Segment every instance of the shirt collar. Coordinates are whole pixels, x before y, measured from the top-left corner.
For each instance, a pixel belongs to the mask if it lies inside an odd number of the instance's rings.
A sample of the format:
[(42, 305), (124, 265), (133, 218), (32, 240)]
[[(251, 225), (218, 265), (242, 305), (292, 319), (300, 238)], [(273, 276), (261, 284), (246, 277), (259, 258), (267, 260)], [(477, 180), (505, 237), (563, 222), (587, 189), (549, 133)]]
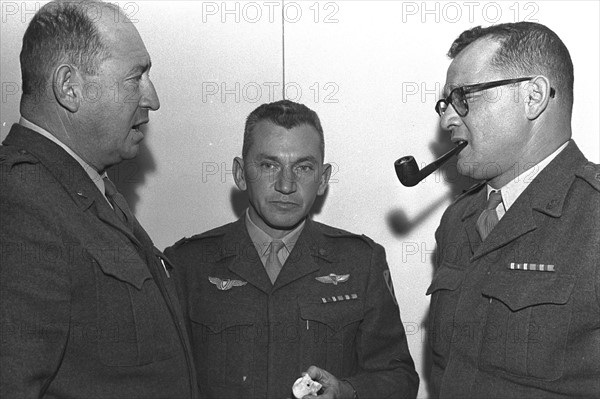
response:
[(103, 195), (105, 195), (105, 186), (103, 178), (106, 176), (106, 171), (101, 175), (90, 165), (80, 157), (70, 148), (45, 129), (33, 123), (21, 116), (19, 124), (41, 135), (61, 147), (81, 165), (97, 188), (98, 188)]
[[(250, 219), (248, 208), (246, 211), (245, 222), (247, 230), (252, 241), (260, 256), (262, 257), (266, 256), (266, 253), (269, 248), (270, 243), (275, 239), (265, 232)], [(289, 254), (295, 245), (298, 238), (304, 227), (306, 220), (303, 220), (302, 223), (293, 230), (280, 239), (284, 243), (284, 247)]]
[[(568, 140), (551, 154), (534, 166), (521, 174), (498, 190), (501, 190), (503, 204), (506, 211), (512, 206), (517, 199), (535, 178), (568, 144)], [(491, 191), (497, 191), (488, 184), (487, 183), (487, 190), (488, 198)]]

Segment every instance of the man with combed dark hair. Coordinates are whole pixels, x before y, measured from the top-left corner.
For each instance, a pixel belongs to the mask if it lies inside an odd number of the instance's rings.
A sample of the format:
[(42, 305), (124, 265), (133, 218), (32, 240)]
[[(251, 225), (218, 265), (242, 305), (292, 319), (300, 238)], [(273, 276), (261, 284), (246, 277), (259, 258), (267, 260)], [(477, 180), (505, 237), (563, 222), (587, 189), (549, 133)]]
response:
[(316, 113), (302, 104), (284, 100), (259, 106), (247, 117), (242, 156), (234, 159), (233, 172), (236, 185), (248, 194), (250, 204), (246, 213), (237, 221), (179, 242), (165, 252), (177, 267), (176, 279), (192, 344), (201, 393), (205, 398), (292, 398), (292, 385), (304, 372), (323, 386), (319, 397), (334, 399), (371, 398), (415, 398), (419, 381), (410, 355), (383, 248), (368, 238), (312, 221), (307, 217), (317, 196), (324, 194), (331, 172), (330, 164), (324, 164), (323, 128)]
[(434, 398), (547, 398), (600, 397), (600, 167), (586, 159), (571, 138), (571, 117), (573, 101), (573, 66), (567, 48), (553, 31), (538, 23), (518, 22), (468, 30), (461, 34), (450, 49), (451, 62), (447, 74), (444, 96), (436, 105), (441, 127), (450, 132), (453, 141), (465, 140), (468, 144), (457, 157), (460, 173), (483, 180), (457, 199), (446, 211), (436, 232), (438, 251), (436, 270), (427, 294), (431, 296), (428, 333), (432, 356), (431, 384)]
[(140, 398), (197, 398), (197, 386), (191, 351), (172, 278), (170, 265), (156, 248), (106, 174), (106, 168), (136, 156), (143, 134), (139, 127), (148, 122), (148, 112), (159, 109), (159, 98), (149, 77), (150, 57), (136, 28), (118, 7), (105, 2), (49, 2), (33, 17), (24, 36), (21, 57), (23, 84), (20, 121), (12, 127), (0, 150), (0, 238), (2, 243), (0, 319), (2, 332), (0, 356), (0, 398)]

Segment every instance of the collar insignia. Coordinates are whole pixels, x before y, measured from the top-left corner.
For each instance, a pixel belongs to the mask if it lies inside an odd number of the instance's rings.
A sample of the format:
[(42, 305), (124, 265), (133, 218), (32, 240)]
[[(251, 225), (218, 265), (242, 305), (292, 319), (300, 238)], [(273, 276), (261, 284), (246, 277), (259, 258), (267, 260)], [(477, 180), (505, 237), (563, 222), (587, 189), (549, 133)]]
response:
[(323, 283), (332, 284), (336, 285), (340, 283), (346, 282), (349, 278), (350, 274), (341, 275), (337, 275), (332, 273), (326, 276), (324, 276), (316, 277), (315, 279), (320, 282)]
[(225, 291), (230, 289), (233, 287), (243, 286), (247, 284), (247, 283), (248, 282), (239, 280), (231, 279), (224, 279), (224, 280), (217, 277), (213, 277), (209, 276), (208, 279), (210, 282), (216, 286), (218, 290)]

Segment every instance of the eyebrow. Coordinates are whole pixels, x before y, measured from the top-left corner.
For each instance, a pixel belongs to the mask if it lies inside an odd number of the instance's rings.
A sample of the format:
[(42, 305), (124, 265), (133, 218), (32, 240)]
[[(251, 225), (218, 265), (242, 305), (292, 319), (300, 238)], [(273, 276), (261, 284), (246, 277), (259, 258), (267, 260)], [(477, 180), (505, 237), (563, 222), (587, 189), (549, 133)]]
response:
[(134, 75), (135, 74), (139, 73), (143, 73), (151, 69), (152, 63), (149, 59), (148, 63), (142, 64), (138, 64), (134, 66), (127, 72), (126, 76)]
[[(311, 155), (307, 156), (301, 157), (293, 161), (293, 164), (296, 164), (304, 162), (309, 162), (318, 163), (318, 159)], [(260, 153), (257, 158), (264, 159), (275, 161), (279, 163), (283, 163), (279, 157), (266, 154), (262, 153)]]

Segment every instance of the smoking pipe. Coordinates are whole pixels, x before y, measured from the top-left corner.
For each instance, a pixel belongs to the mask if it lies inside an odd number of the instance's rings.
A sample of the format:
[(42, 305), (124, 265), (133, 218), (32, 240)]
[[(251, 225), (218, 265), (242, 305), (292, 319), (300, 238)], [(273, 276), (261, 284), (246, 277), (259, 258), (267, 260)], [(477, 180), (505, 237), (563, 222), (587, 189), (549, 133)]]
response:
[(469, 142), (460, 140), (454, 148), (427, 166), (420, 170), (413, 156), (405, 156), (396, 160), (394, 164), (397, 177), (404, 186), (411, 187), (417, 185), (422, 180), (436, 170), (446, 162), (454, 155), (458, 154)]

